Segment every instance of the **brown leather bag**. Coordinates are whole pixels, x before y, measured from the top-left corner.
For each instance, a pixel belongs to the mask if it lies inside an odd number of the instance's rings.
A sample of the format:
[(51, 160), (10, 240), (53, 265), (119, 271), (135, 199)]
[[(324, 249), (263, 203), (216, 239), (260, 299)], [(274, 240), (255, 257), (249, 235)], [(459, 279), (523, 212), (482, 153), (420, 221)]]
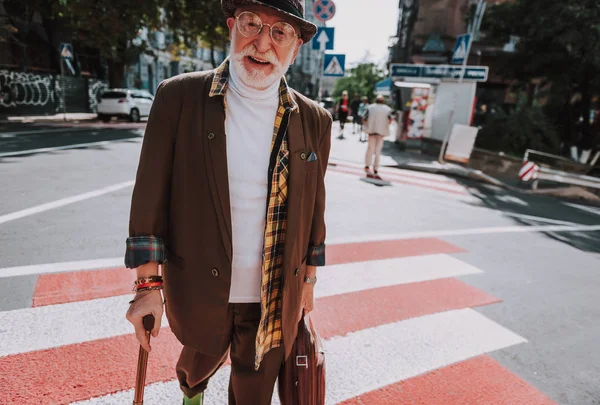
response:
[(278, 385), (279, 396), (282, 405), (325, 405), (325, 361), (322, 343), (319, 335), (314, 328), (312, 321), (308, 315), (304, 315), (298, 326), (298, 334), (290, 356), (284, 363), (279, 374)]

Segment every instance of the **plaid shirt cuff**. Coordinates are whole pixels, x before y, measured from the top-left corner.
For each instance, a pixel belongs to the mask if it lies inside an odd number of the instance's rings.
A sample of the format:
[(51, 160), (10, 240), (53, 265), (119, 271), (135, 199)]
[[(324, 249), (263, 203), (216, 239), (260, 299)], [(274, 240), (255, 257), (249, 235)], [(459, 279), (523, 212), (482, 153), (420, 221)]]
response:
[(165, 246), (161, 238), (159, 238), (152, 236), (140, 236), (136, 237), (129, 237), (126, 242), (127, 246), (125, 257), (125, 264), (127, 268), (134, 269), (149, 262), (155, 261), (161, 264), (167, 261)]
[(325, 266), (325, 244), (317, 246), (310, 246), (308, 250), (307, 257), (307, 265), (312, 266)]

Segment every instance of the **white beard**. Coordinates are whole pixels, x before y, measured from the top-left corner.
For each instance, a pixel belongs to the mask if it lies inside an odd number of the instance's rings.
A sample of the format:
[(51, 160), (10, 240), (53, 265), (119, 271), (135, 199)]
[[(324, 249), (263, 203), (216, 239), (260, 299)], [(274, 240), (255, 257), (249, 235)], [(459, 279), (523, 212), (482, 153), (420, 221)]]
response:
[[(236, 54), (231, 54), (231, 65), (239, 79), (247, 86), (260, 90), (265, 89), (277, 82), (285, 75), (292, 61), (293, 53), (290, 54), (287, 60), (282, 63), (278, 60), (274, 51), (270, 50), (263, 54), (259, 53), (254, 45), (252, 43)], [(254, 56), (271, 63), (272, 67), (271, 73), (267, 74), (259, 69), (247, 69), (244, 60), (248, 56)], [(231, 46), (232, 50), (235, 47), (233, 39)]]

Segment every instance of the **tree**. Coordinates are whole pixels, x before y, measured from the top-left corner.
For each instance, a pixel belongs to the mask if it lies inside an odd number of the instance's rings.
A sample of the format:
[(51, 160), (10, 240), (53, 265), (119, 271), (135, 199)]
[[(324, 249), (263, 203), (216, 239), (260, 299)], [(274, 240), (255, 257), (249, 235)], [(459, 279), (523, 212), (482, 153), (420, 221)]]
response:
[(110, 76), (110, 85), (114, 87), (121, 86), (125, 71), (125, 66), (129, 63), (141, 52), (146, 51), (148, 43), (137, 38), (143, 29), (156, 29), (164, 26), (163, 11), (165, 0), (95, 0), (60, 0), (56, 7), (55, 14), (67, 20), (73, 29), (76, 37), (82, 44), (99, 50), (101, 55), (108, 59)]
[(211, 51), (211, 62), (213, 67), (217, 67), (217, 62), (215, 56), (215, 48), (225, 49), (228, 39), (228, 29), (225, 19), (221, 10), (221, 4), (220, 0), (167, 0), (167, 20), (169, 25), (176, 35), (176, 40), (190, 46), (199, 40), (206, 44)]
[(555, 96), (559, 98), (558, 105), (563, 107), (561, 117), (572, 117), (572, 99), (574, 93), (581, 93), (581, 101), (577, 107), (584, 118), (581, 127), (581, 139), (574, 139), (572, 132), (570, 141), (583, 149), (591, 149), (593, 138), (589, 119), (593, 96), (600, 90), (600, 14), (600, 2), (593, 0), (567, 0), (557, 1), (535, 0), (518, 0), (513, 3), (505, 3), (490, 8), (482, 27), (499, 43), (506, 43), (511, 36), (518, 37), (517, 51), (509, 60), (505, 73), (515, 77), (527, 85), (531, 105), (533, 92), (532, 79), (536, 78), (552, 82)]
[(339, 97), (344, 90), (348, 92), (350, 97), (357, 95), (360, 97), (367, 96), (371, 101), (374, 97), (374, 92), (375, 84), (385, 78), (384, 72), (373, 63), (362, 63), (351, 69), (346, 76), (337, 80), (333, 94), (334, 97)]

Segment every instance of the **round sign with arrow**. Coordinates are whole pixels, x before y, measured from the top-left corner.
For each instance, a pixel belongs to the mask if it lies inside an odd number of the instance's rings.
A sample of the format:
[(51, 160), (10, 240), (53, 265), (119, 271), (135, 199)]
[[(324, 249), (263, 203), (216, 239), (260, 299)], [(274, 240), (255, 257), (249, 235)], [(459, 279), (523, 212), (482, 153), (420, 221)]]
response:
[(335, 16), (336, 8), (335, 3), (331, 0), (316, 0), (314, 4), (313, 10), (315, 18), (322, 22), (325, 22), (331, 19)]

